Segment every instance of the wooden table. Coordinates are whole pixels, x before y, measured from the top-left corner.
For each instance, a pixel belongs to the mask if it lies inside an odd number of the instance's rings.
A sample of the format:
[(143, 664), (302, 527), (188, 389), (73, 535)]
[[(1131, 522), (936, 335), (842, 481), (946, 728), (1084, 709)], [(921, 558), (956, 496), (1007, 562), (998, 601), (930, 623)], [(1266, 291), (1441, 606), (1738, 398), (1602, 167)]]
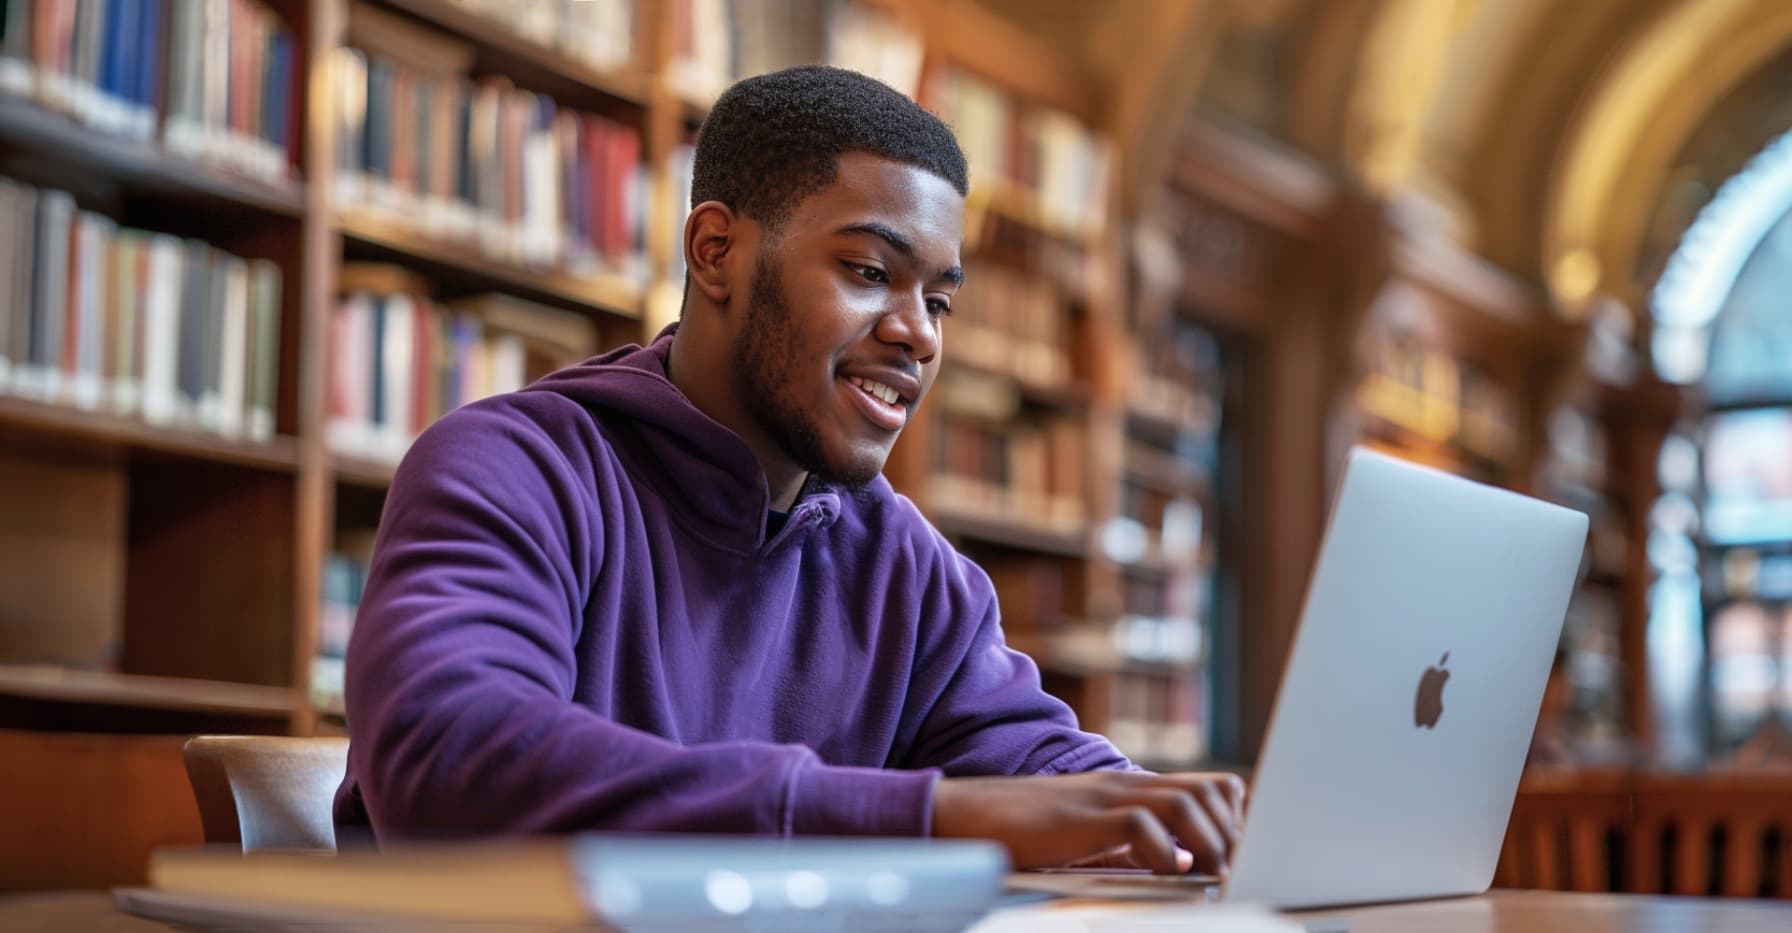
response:
[(1416, 933), (1420, 931), (1461, 931), (1465, 933), (1672, 933), (1719, 930), (1723, 933), (1767, 933), (1771, 931), (1792, 931), (1792, 902), (1497, 890), (1484, 896), (1354, 909), (1295, 913), (1296, 919), (1347, 917), (1350, 933)]
[[(1792, 929), (1792, 902), (1780, 902), (1521, 891), (1498, 891), (1479, 897), (1334, 911), (1303, 912), (1293, 915), (1300, 920), (1347, 917), (1350, 933), (1416, 933), (1420, 931), (1446, 931), (1468, 933), (1680, 933), (1684, 931), (1720, 931), (1726, 933), (1782, 933)], [(165, 933), (172, 928), (118, 913), (105, 892), (80, 892), (0, 898), (0, 929), (12, 933), (62, 933), (66, 931), (93, 931), (97, 933)]]

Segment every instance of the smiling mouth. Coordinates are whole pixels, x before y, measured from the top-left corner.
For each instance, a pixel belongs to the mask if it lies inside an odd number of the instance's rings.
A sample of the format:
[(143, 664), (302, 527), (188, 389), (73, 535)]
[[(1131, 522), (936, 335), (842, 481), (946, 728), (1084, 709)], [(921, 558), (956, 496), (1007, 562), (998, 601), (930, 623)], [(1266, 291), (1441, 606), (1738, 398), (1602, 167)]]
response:
[(908, 412), (908, 404), (897, 390), (880, 382), (856, 376), (848, 376), (844, 380), (850, 388), (850, 392), (861, 411), (875, 426), (887, 431), (899, 431), (906, 423)]

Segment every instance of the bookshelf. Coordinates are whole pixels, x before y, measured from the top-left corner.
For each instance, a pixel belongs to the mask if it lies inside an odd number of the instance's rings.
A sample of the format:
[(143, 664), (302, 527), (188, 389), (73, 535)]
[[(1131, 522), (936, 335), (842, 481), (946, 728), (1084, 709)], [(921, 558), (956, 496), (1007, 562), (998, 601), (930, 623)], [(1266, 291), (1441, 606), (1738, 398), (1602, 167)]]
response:
[[(651, 336), (665, 320), (680, 276), (681, 165), (708, 97), (674, 80), (679, 22), (697, 0), (584, 0), (625, 11), (631, 60), (593, 62), (531, 17), (554, 4), (517, 4), (514, 18), (473, 0), (159, 0), (168, 17), (188, 8), (255, 9), (243, 48), (286, 34), (292, 51), (289, 93), (273, 112), (198, 112), (223, 134), (259, 127), (258, 158), (242, 165), (201, 150), (178, 155), (160, 125), (145, 138), (114, 132), (25, 89), (0, 93), (0, 175), (39, 188), (69, 189), (81, 210), (279, 269), (270, 435), (259, 440), (0, 391), (0, 622), (0, 728), (51, 739), (56, 731), (177, 734), (212, 729), (306, 735), (342, 731), (341, 709), (325, 683), (346, 599), (342, 570), (365, 558), (393, 472), (391, 458), (332, 447), (333, 385), (343, 354), (335, 328), (360, 266), (387, 266), (415, 279), (411, 297), (447, 308), (480, 296), (505, 295), (586, 320), (600, 349)], [(1125, 393), (1126, 302), (1112, 176), (1121, 157), (1100, 132), (1100, 82), (971, 3), (860, 1), (827, 6), (816, 45), (797, 54), (873, 70), (963, 124), (985, 125), (968, 217), (966, 260), (984, 294), (947, 325), (955, 343), (935, 398), (918, 413), (887, 468), (892, 481), (999, 582), (1012, 642), (1038, 659), (1048, 688), (1070, 701), (1089, 728), (1151, 731), (1187, 696), (1141, 696), (1129, 683), (1172, 691), (1197, 671), (1185, 652), (1158, 650), (1123, 595), (1135, 577), (1169, 588), (1213, 550), (1172, 556), (1156, 542), (1122, 568), (1102, 541), (1131, 484), (1171, 498), (1213, 496), (1208, 475), (1165, 448), (1123, 457), (1182, 431), (1185, 411)], [(515, 99), (571, 117), (533, 132), (612, 134), (632, 140), (633, 168), (596, 180), (620, 193), (589, 209), (554, 201), (542, 216), (466, 181), (409, 113), (484, 94), (501, 110)], [(342, 69), (390, 65), (393, 123), (376, 161), (368, 163), (366, 79), (357, 91)], [(536, 255), (497, 252), (466, 225), (467, 213), (542, 237)], [(1134, 750), (1157, 765), (1191, 766), (1202, 756), (1186, 735), (1145, 735)], [(277, 78), (226, 65), (219, 80), (259, 80), (264, 103)], [(29, 45), (8, 51), (2, 71), (41, 66)], [(37, 0), (7, 9), (58, 10), (82, 0)], [(603, 209), (626, 201), (639, 212), (610, 218)], [(468, 164), (489, 158), (465, 145), (457, 158)], [(970, 83), (969, 112), (951, 88)]]

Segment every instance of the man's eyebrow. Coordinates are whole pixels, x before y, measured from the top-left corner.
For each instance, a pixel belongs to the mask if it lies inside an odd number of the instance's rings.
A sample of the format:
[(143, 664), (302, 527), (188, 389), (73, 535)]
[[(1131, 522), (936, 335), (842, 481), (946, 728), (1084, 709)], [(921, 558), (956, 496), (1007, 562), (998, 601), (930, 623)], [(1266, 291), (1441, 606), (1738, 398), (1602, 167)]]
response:
[[(888, 225), (873, 221), (868, 221), (846, 225), (837, 230), (837, 234), (859, 234), (875, 236), (882, 239), (911, 262), (917, 259), (914, 245), (906, 236)], [(954, 266), (941, 272), (940, 276), (956, 286), (963, 285), (964, 275), (962, 267)]]

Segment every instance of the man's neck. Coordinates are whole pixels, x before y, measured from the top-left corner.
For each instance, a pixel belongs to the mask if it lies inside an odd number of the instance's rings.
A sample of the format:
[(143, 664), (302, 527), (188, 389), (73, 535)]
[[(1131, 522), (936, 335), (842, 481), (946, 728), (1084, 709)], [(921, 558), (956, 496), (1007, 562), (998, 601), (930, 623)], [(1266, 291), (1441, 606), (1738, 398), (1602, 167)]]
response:
[(733, 371), (728, 361), (696, 358), (701, 356), (693, 345), (682, 340), (682, 330), (673, 337), (666, 365), (668, 379), (687, 397), (696, 408), (740, 437), (754, 454), (766, 481), (770, 508), (779, 511), (790, 511), (808, 478), (808, 472), (789, 460), (781, 448), (758, 424), (741, 403), (739, 394), (723, 387), (716, 376)]

